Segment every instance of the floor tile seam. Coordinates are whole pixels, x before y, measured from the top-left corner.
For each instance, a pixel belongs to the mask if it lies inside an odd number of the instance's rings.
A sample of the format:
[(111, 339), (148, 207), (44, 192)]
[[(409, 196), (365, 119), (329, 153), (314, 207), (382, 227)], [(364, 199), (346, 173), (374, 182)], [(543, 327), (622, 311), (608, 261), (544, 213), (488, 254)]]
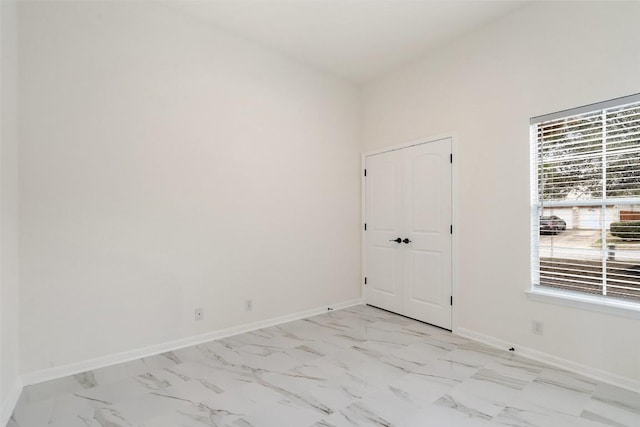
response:
[[(145, 374), (143, 373), (144, 374), (139, 374), (132, 377), (127, 377), (130, 378), (134, 378)], [(589, 398), (592, 398), (594, 393), (592, 390), (591, 395)], [(252, 344), (248, 344), (242, 347), (246, 347), (248, 345), (254, 345)], [(400, 351), (402, 349), (399, 349), (396, 351)], [(370, 394), (374, 393), (372, 390), (372, 392), (368, 394)], [(561, 370), (559, 371), (563, 372), (565, 371)], [(569, 415), (572, 416), (576, 416), (574, 415)], [(478, 353), (482, 353), (484, 352), (480, 352)], [(161, 368), (159, 369), (163, 369), (165, 368)], [(412, 374), (408, 374), (406, 375), (410, 375)], [(361, 399), (365, 399), (364, 397)], [(485, 365), (482, 366), (486, 366), (486, 363)], [(482, 368), (481, 366), (480, 370)], [(498, 385), (500, 385), (499, 383)], [(91, 388), (93, 388), (92, 386)], [(546, 365), (545, 366), (546, 368)], [(504, 409), (503, 410), (504, 412)], [(583, 411), (584, 413), (584, 410)]]

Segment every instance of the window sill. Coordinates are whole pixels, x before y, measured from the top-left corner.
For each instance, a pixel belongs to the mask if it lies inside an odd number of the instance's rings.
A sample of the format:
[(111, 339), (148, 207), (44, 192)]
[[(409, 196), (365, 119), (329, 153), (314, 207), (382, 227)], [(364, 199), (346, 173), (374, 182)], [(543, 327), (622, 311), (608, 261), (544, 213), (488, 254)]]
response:
[(573, 292), (543, 288), (543, 289), (538, 288), (526, 291), (527, 297), (531, 300), (582, 309), (637, 319), (640, 319), (640, 303), (631, 302), (619, 300), (613, 300), (609, 298), (593, 295), (587, 295)]

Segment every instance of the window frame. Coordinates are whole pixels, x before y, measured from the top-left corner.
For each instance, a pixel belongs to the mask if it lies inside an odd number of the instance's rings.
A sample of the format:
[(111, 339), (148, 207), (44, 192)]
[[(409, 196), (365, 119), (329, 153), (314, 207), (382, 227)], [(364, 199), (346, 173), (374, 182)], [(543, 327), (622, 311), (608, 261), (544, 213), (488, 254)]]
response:
[[(525, 293), (530, 300), (618, 315), (640, 319), (640, 301), (620, 299), (612, 297), (539, 285), (540, 255), (539, 221), (540, 205), (538, 186), (539, 160), (537, 125), (541, 123), (623, 106), (627, 104), (640, 103), (640, 93), (597, 103), (530, 118), (530, 221), (530, 287)], [(606, 195), (601, 199), (597, 199), (592, 202), (587, 202), (599, 207), (606, 202)], [(583, 205), (584, 200), (578, 204)], [(561, 204), (556, 202), (551, 205)]]

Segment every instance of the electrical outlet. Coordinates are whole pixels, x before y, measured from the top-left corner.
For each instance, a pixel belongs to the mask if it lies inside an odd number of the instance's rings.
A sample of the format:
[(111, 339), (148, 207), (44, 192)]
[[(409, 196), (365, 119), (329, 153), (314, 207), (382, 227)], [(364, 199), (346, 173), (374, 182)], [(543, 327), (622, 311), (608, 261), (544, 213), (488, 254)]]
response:
[(251, 301), (250, 299), (245, 301), (245, 311), (252, 311), (253, 306), (252, 299)]
[(532, 323), (532, 333), (538, 335), (543, 335), (543, 322), (534, 320)]
[(196, 308), (194, 311), (194, 318), (196, 321), (203, 320), (203, 308)]

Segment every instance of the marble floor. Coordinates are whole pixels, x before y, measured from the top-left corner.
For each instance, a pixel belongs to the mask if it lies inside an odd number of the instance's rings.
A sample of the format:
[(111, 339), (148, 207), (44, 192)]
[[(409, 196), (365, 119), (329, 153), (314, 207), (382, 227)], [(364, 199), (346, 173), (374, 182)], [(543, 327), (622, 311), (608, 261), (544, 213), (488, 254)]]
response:
[(516, 354), (497, 350), (428, 325), (367, 306), (358, 306), (297, 321), (32, 386), (26, 386), (8, 427), (109, 427), (132, 426), (142, 427), (217, 426), (241, 427), (444, 426), (448, 427), (493, 425), (558, 427), (567, 426), (640, 426), (640, 394), (622, 389), (520, 357)]

